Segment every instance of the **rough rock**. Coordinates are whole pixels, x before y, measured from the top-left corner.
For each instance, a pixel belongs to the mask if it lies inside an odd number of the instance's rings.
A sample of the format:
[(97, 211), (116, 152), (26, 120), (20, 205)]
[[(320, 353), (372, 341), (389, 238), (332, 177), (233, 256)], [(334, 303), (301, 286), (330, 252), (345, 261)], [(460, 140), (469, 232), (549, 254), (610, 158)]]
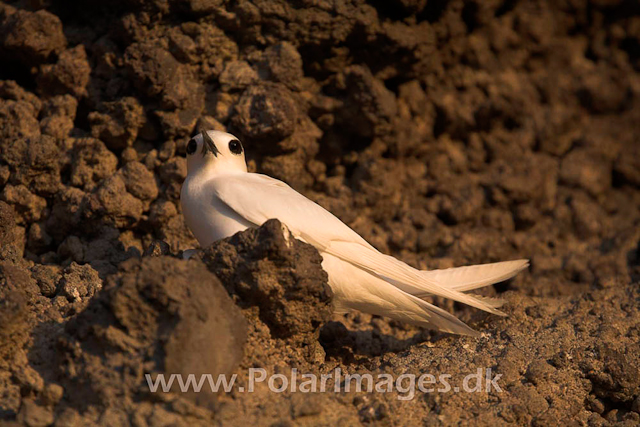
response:
[(31, 315), (28, 305), (29, 298), (27, 293), (30, 286), (30, 278), (26, 272), (22, 271), (17, 267), (3, 260), (0, 264), (0, 295), (2, 299), (0, 306), (0, 318), (5, 326), (0, 332), (0, 367), (10, 362), (14, 353), (28, 340), (29, 336), (28, 329), (28, 321)]
[(11, 183), (28, 187), (40, 195), (51, 195), (56, 193), (61, 185), (60, 174), (62, 155), (53, 137), (43, 135), (42, 136), (16, 140), (5, 148), (4, 161), (9, 165), (11, 174), (10, 179)]
[(66, 95), (56, 96), (49, 99), (44, 103), (40, 121), (41, 130), (42, 134), (51, 136), (58, 139), (63, 139), (69, 136), (74, 127), (74, 121), (76, 117), (78, 102), (75, 98), (68, 94)]
[(75, 142), (73, 146), (71, 165), (71, 183), (86, 190), (90, 190), (102, 182), (102, 180), (110, 176), (115, 172), (118, 161), (117, 157), (111, 152), (106, 147), (100, 140), (89, 138), (83, 138)]
[(298, 341), (309, 341), (308, 334), (313, 335), (321, 324), (327, 320), (330, 314), (330, 303), (331, 291), (326, 282), (327, 276), (320, 265), (322, 261), (316, 249), (295, 239), (284, 225), (276, 220), (270, 220), (258, 229), (251, 229), (214, 244), (203, 251), (202, 258), (212, 272), (216, 274), (241, 307), (245, 309), (258, 308), (258, 318), (269, 327), (272, 336), (276, 338), (287, 338), (294, 343)]
[(115, 175), (105, 180), (101, 186), (88, 197), (86, 209), (83, 213), (87, 219), (94, 219), (116, 227), (131, 227), (139, 220), (144, 210), (142, 202), (127, 192), (124, 179), (118, 175)]
[(52, 297), (56, 295), (61, 272), (61, 267), (54, 265), (49, 265), (35, 264), (31, 269), (31, 275), (36, 281), (42, 295), (46, 297)]
[(79, 45), (74, 48), (66, 50), (60, 54), (59, 58), (56, 64), (52, 65), (43, 65), (39, 73), (37, 80), (38, 87), (41, 92), (48, 95), (62, 95), (70, 93), (78, 99), (87, 95), (87, 91), (86, 87), (89, 81), (91, 70), (85, 49), (83, 45)]
[(128, 162), (120, 171), (122, 175), (127, 191), (137, 198), (144, 201), (153, 200), (158, 196), (158, 187), (153, 173), (147, 169), (144, 165), (138, 162)]
[(88, 265), (80, 265), (73, 263), (62, 272), (62, 277), (59, 284), (61, 294), (66, 297), (72, 302), (80, 300), (89, 301), (94, 294), (102, 288), (102, 283), (96, 271)]
[(39, 10), (35, 12), (30, 12), (23, 10), (18, 10), (4, 17), (0, 24), (0, 35), (2, 54), (4, 59), (15, 58), (28, 67), (48, 61), (53, 56), (61, 52), (66, 46), (67, 41), (63, 32), (63, 27), (59, 17), (45, 10)]
[[(186, 261), (164, 256), (129, 261), (123, 264), (118, 273), (110, 277), (104, 289), (87, 308), (65, 327), (65, 335), (59, 340), (59, 370), (63, 380), (62, 384), (68, 392), (67, 398), (84, 406), (95, 405), (102, 408), (115, 407), (126, 409), (126, 404), (151, 393), (144, 389), (145, 373), (155, 375), (159, 373), (211, 373), (215, 378), (219, 374), (232, 372), (242, 356), (246, 332), (245, 321), (215, 276), (208, 272), (203, 264), (195, 261)], [(199, 399), (210, 400), (211, 396), (194, 396)], [(114, 375), (113, 367), (122, 373)]]
[(101, 105), (102, 112), (90, 112), (88, 118), (91, 124), (91, 132), (94, 137), (105, 142), (108, 148), (115, 150), (120, 150), (132, 145), (138, 134), (139, 128), (144, 124), (144, 114), (143, 109), (136, 98), (127, 97), (115, 102), (107, 102)]
[(291, 88), (295, 89), (299, 84), (304, 75), (302, 58), (294, 45), (288, 42), (282, 42), (269, 47), (256, 60), (258, 67), (258, 72), (263, 79), (270, 80), (282, 83)]
[(152, 44), (138, 43), (130, 46), (125, 53), (125, 60), (138, 86), (150, 96), (159, 96), (164, 108), (202, 108), (203, 102), (203, 92), (201, 84), (195, 80), (187, 68), (183, 66), (167, 51)]
[(371, 73), (366, 67), (358, 66), (353, 66), (344, 71), (344, 81), (341, 88), (346, 91), (346, 98), (338, 116), (340, 124), (347, 126), (355, 134), (362, 137), (370, 137), (378, 133), (384, 133), (391, 119), (396, 113), (397, 108), (394, 94), (388, 90), (380, 80), (374, 78)]
[(24, 137), (36, 137), (40, 135), (39, 125), (36, 117), (38, 112), (34, 105), (26, 101), (4, 100), (0, 100), (0, 136), (2, 136), (2, 141), (0, 147), (4, 149), (13, 139)]
[(47, 228), (54, 238), (61, 242), (70, 234), (77, 231), (82, 219), (82, 214), (86, 200), (86, 193), (81, 190), (74, 187), (66, 187), (57, 194), (54, 200), (50, 215), (47, 222)]
[(296, 103), (289, 91), (283, 85), (275, 84), (250, 85), (242, 94), (235, 108), (235, 114), (233, 118), (233, 124), (241, 134), (257, 140), (276, 141), (284, 139), (293, 133), (296, 122)]
[(219, 77), (219, 81), (222, 89), (226, 91), (241, 90), (254, 83), (258, 80), (258, 74), (246, 61), (235, 61), (233, 62), (229, 62)]
[(45, 216), (45, 208), (47, 207), (47, 203), (45, 199), (30, 192), (26, 186), (20, 184), (15, 186), (11, 185), (6, 185), (3, 190), (0, 196), (4, 201), (11, 204), (15, 207), (17, 215), (17, 224), (28, 224), (39, 220)]

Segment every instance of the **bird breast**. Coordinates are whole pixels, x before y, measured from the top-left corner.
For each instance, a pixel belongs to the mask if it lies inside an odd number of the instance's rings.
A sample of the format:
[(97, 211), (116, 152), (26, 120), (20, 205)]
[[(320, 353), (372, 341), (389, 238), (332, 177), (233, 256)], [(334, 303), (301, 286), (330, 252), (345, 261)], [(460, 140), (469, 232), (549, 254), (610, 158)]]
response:
[(186, 224), (199, 242), (200, 246), (204, 248), (217, 241), (231, 236), (239, 231), (243, 231), (254, 225), (244, 219), (216, 197), (211, 186), (206, 183), (201, 183), (187, 178), (182, 188), (181, 195), (181, 203)]

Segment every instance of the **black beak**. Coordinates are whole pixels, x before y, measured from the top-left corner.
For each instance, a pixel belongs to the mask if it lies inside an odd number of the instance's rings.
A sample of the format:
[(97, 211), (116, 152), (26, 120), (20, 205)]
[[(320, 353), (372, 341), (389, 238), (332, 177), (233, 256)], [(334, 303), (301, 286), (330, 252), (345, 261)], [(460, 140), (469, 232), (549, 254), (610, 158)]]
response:
[(206, 131), (202, 131), (201, 134), (204, 142), (202, 152), (203, 157), (205, 155), (207, 151), (212, 153), (213, 155), (217, 157), (218, 153), (220, 153), (211, 137), (210, 137)]

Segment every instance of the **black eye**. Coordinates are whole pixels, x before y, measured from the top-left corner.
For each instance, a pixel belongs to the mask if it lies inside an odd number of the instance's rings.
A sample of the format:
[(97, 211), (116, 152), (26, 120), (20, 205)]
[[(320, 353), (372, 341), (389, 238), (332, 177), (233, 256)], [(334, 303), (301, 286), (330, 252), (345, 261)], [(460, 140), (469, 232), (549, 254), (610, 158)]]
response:
[(239, 140), (231, 140), (229, 143), (229, 149), (232, 153), (237, 155), (241, 154), (243, 150), (242, 145)]
[(195, 153), (197, 149), (197, 141), (196, 143), (195, 139), (191, 139), (187, 145), (186, 150), (187, 154), (191, 155)]

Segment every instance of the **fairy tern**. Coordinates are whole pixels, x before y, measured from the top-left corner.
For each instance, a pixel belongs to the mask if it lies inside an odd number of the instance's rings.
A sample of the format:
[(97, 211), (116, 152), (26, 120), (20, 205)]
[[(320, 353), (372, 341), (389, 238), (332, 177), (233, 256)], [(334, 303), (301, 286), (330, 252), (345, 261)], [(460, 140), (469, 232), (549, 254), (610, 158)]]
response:
[(199, 133), (189, 141), (186, 147), (188, 173), (181, 190), (181, 203), (185, 222), (203, 248), (219, 240), (251, 227), (258, 227), (269, 219), (276, 218), (286, 225), (294, 237), (314, 246), (323, 258), (322, 266), (328, 275), (328, 282), (333, 292), (333, 307), (339, 313), (356, 310), (450, 333), (475, 336), (480, 334), (450, 313), (424, 300), (425, 296), (439, 296), (451, 299), (497, 315), (504, 315), (498, 308), (503, 304), (502, 300), (482, 297), (464, 292), (510, 279), (530, 264), (526, 259), (438, 270), (419, 270), (393, 257), (380, 252), (334, 215), (299, 193), (283, 182), (262, 174), (248, 172), (243, 147), (239, 139), (228, 133), (211, 130)]

